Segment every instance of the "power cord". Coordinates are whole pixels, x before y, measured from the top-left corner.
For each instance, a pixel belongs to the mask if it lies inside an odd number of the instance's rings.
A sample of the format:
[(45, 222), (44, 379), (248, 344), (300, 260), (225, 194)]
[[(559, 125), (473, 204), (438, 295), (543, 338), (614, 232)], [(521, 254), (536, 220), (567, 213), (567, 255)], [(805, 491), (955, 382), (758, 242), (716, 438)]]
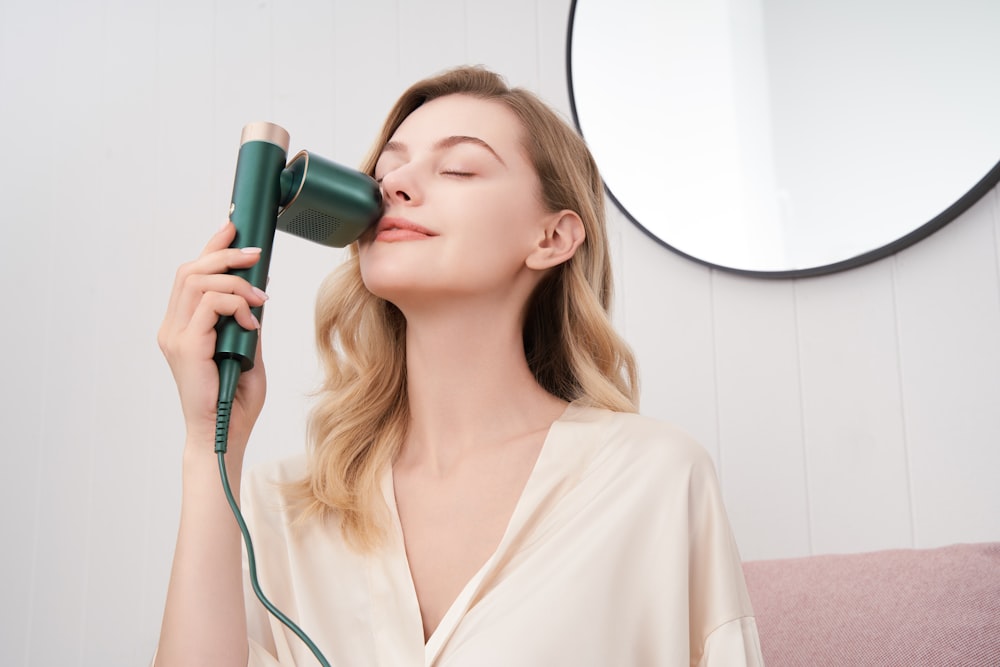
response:
[(240, 360), (232, 358), (218, 360), (220, 382), (217, 415), (215, 450), (217, 454), (221, 479), (226, 498), (239, 526), (246, 548), (250, 580), (254, 593), (266, 609), (297, 636), (310, 650), (323, 667), (330, 667), (330, 664), (316, 645), (296, 624), (270, 602), (262, 591), (257, 576), (255, 555), (250, 535), (244, 519), (232, 492), (225, 463), (225, 454), (227, 449), (230, 414), (239, 377), (242, 370)]

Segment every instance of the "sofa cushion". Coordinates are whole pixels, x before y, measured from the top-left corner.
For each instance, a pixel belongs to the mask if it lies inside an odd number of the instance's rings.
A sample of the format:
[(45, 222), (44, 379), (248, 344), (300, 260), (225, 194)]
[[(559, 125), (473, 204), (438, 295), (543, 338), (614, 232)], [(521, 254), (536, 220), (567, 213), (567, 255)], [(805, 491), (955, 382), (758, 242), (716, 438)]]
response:
[(768, 667), (799, 666), (903, 665), (1000, 666), (1000, 543), (955, 545), (936, 549), (891, 550), (860, 554), (813, 556), (803, 558), (746, 562), (744, 570), (758, 626), (763, 654)]

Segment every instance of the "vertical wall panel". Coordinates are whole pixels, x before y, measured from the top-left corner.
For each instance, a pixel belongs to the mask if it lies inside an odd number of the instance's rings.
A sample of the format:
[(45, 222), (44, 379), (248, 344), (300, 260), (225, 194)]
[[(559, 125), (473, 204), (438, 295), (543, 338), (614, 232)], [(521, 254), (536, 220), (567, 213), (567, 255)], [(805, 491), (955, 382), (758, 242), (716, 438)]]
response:
[[(178, 397), (167, 365), (156, 345), (156, 332), (165, 310), (175, 271), (182, 262), (194, 259), (209, 237), (225, 219), (227, 207), (226, 177), (232, 179), (232, 162), (220, 163), (213, 148), (218, 133), (214, 125), (215, 67), (214, 6), (196, 0), (178, 1), (161, 0), (155, 11), (156, 33), (154, 70), (147, 75), (155, 78), (152, 114), (128, 119), (133, 131), (148, 138), (134, 143), (153, 151), (147, 178), (153, 179), (153, 188), (144, 209), (115, 218), (145, 231), (150, 241), (129, 243), (137, 261), (147, 263), (140, 273), (146, 298), (137, 312), (144, 324), (145, 333), (134, 344), (149, 358), (143, 359), (148, 374), (131, 405), (146, 421), (138, 439), (144, 449), (135, 455), (144, 465), (119, 468), (119, 474), (139, 474), (144, 490), (139, 500), (145, 511), (142, 534), (135, 534), (130, 556), (139, 551), (143, 568), (142, 634), (126, 642), (143, 656), (151, 655), (159, 627), (179, 515), (181, 460), (184, 430)], [(234, 161), (234, 147), (239, 141), (238, 128), (224, 133), (231, 147), (226, 157)]]
[(341, 160), (354, 165), (366, 154), (388, 111), (404, 88), (412, 82), (401, 78), (400, 73), (402, 58), (419, 58), (419, 51), (403, 54), (401, 50), (397, 7), (400, 3), (393, 0), (374, 0), (363, 2), (348, 0), (336, 0), (335, 22), (332, 38), (335, 46), (334, 81), (336, 85), (335, 134), (334, 150)]
[(468, 62), (468, 20), (465, 0), (441, 0), (432, 8), (425, 3), (399, 3), (397, 23), (400, 59), (399, 72), (401, 86), (405, 86), (427, 76)]
[(993, 230), (995, 249), (994, 261), (997, 268), (997, 281), (1000, 285), (1000, 189), (994, 187), (994, 190), (987, 195), (987, 198), (992, 198), (993, 216)]
[(804, 443), (809, 470), (813, 553), (837, 551), (863, 551), (911, 545), (908, 471), (903, 428), (891, 261), (884, 261), (843, 274), (795, 281), (802, 365), (802, 396), (804, 412)]
[(467, 29), (467, 50), (466, 59), (469, 64), (482, 64), (503, 73), (511, 84), (523, 86), (537, 90), (539, 81), (537, 54), (538, 49), (536, 0), (511, 0), (501, 3), (488, 0), (466, 0)]
[[(275, 61), (275, 71), (271, 102), (272, 114), (267, 120), (277, 123), (290, 132), (290, 154), (305, 148), (333, 158), (336, 121), (334, 114), (338, 104), (352, 104), (350, 91), (340, 90), (335, 77), (337, 49), (333, 36), (338, 20), (333, 3), (316, 0), (274, 0), (270, 25), (272, 42), (270, 56)], [(360, 54), (354, 59), (360, 67), (364, 67), (364, 56)], [(343, 156), (340, 161), (354, 161), (355, 156)]]
[(537, 36), (538, 90), (548, 103), (561, 111), (565, 118), (572, 123), (570, 108), (566, 66), (566, 54), (570, 0), (536, 0)]
[(132, 405), (137, 392), (149, 381), (151, 365), (155, 364), (155, 320), (146, 317), (150, 279), (148, 267), (153, 234), (149, 220), (154, 191), (155, 125), (148, 120), (155, 115), (157, 16), (146, 8), (117, 0), (106, 4), (104, 38), (93, 45), (96, 64), (89, 83), (100, 91), (99, 106), (88, 120), (101, 128), (99, 140), (86, 147), (96, 151), (95, 169), (100, 176), (95, 182), (101, 214), (88, 222), (89, 233), (100, 239), (115, 240), (95, 245), (90, 258), (94, 297), (87, 302), (95, 328), (93, 411), (94, 426), (91, 463), (85, 472), (92, 480), (88, 500), (92, 528), (83, 553), (87, 565), (81, 661), (83, 665), (141, 664), (150, 657), (133, 642), (122, 642), (122, 636), (151, 639), (155, 628), (147, 625), (143, 614), (122, 614), (110, 621), (104, 609), (139, 609), (143, 602), (144, 571), (134, 561), (145, 530), (145, 481), (137, 474), (122, 475), (123, 468), (132, 468), (144, 460), (151, 444), (147, 414)]
[(793, 282), (766, 282), (717, 272), (713, 274), (713, 292), (719, 410), (720, 473), (729, 512), (743, 556), (750, 559), (809, 554), (809, 512), (802, 444), (800, 376)]
[[(35, 537), (27, 547), (33, 554), (28, 663), (42, 665), (73, 664), (80, 660), (83, 642), (85, 599), (90, 564), (88, 560), (90, 542), (99, 539), (99, 530), (93, 521), (92, 468), (97, 429), (94, 400), (98, 374), (95, 261), (94, 212), (101, 210), (102, 161), (100, 152), (103, 136), (99, 113), (103, 63), (101, 44), (105, 31), (103, 3), (76, 4), (67, 2), (50, 9), (47, 36), (64, 53), (54, 73), (58, 86), (40, 86), (36, 103), (55, 105), (57, 119), (46, 129), (49, 140), (42, 145), (49, 158), (42, 173), (47, 177), (47, 190), (37, 204), (38, 219), (50, 221), (41, 227), (46, 249), (36, 276), (44, 277), (45, 307), (35, 314), (37, 370), (42, 376), (45, 408), (41, 416), (41, 465), (34, 495), (37, 506)], [(62, 110), (71, 105), (73, 114)]]
[(995, 540), (1000, 536), (1000, 486), (996, 481), (1000, 463), (1000, 315), (1000, 288), (997, 281), (995, 226), (997, 199), (995, 191), (973, 207), (967, 214), (923, 242), (898, 255), (899, 329), (903, 388), (914, 503), (914, 528), (918, 547), (960, 542)]
[(633, 225), (621, 220), (622, 251), (618, 267), (622, 277), (618, 290), (618, 299), (622, 313), (620, 328), (635, 352), (639, 364), (643, 413), (676, 423), (695, 438), (718, 460), (718, 416), (717, 412), (711, 283), (709, 270), (673, 255), (650, 239)]
[(0, 665), (27, 665), (36, 557), (35, 536), (40, 529), (37, 510), (42, 457), (59, 456), (59, 450), (48, 451), (44, 421), (53, 409), (45, 402), (55, 391), (44, 383), (43, 371), (47, 366), (37, 342), (45, 336), (44, 324), (54, 288), (46, 284), (50, 251), (49, 234), (44, 230), (55, 221), (50, 180), (38, 177), (48, 170), (54, 146), (50, 134), (57, 108), (56, 90), (38, 86), (38, 80), (53, 80), (62, 62), (56, 49), (42, 49), (35, 55), (30, 68), (19, 65), (34, 46), (34, 38), (49, 28), (50, 17), (35, 5), (0, 3), (0, 120), (5, 128), (5, 149), (18, 158), (5, 160), (0, 168), (5, 184), (0, 190), (4, 241), (0, 243), (0, 282), (5, 288), (3, 325), (0, 330), (0, 417), (4, 458), (0, 471), (0, 502), (5, 549), (0, 559), (4, 574), (4, 605), (0, 606), (0, 622), (6, 639), (0, 643)]

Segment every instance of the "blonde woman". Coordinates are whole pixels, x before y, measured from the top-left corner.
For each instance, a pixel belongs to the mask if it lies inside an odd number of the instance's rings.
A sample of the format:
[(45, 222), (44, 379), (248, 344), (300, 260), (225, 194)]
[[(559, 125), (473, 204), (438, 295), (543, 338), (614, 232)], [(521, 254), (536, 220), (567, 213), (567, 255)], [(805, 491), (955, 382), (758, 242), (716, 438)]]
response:
[[(317, 338), (326, 378), (311, 420), (308, 454), (243, 473), (241, 458), (265, 396), (262, 364), (240, 377), (227, 456), (231, 481), (242, 482), (242, 507), (256, 545), (261, 586), (274, 604), (297, 622), (335, 666), (500, 666), (761, 665), (755, 625), (712, 465), (702, 449), (672, 427), (638, 416), (635, 360), (608, 320), (611, 285), (601, 180), (590, 154), (576, 133), (537, 98), (481, 68), (461, 68), (415, 84), (396, 102), (364, 168), (382, 184), (385, 215), (322, 286), (317, 305)], [(258, 255), (228, 248), (235, 230), (227, 223), (179, 273), (159, 338), (178, 385), (186, 423), (181, 521), (156, 665), (312, 665), (316, 660), (305, 645), (244, 592), (240, 536), (222, 492), (213, 448), (217, 383), (213, 326), (220, 315), (233, 315), (245, 328), (259, 327), (249, 310), (267, 297), (225, 270), (253, 265)]]

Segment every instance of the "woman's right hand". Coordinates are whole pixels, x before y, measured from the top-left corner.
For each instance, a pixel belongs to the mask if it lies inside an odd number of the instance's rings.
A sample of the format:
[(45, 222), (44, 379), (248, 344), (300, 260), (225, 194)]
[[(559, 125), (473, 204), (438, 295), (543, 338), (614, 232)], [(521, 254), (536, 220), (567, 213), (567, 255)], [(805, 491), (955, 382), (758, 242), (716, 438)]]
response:
[[(216, 340), (216, 323), (221, 316), (232, 316), (245, 329), (260, 329), (260, 324), (249, 309), (263, 304), (268, 296), (242, 278), (225, 272), (231, 269), (248, 268), (260, 260), (260, 248), (228, 248), (235, 236), (235, 226), (228, 221), (210, 240), (196, 260), (184, 264), (178, 269), (166, 313), (157, 336), (158, 343), (170, 367), (177, 386), (187, 430), (187, 445), (213, 451), (218, 397), (218, 369), (214, 359)], [(266, 389), (259, 339), (254, 367), (240, 376), (230, 418), (229, 450), (241, 455), (252, 428), (262, 408)]]

